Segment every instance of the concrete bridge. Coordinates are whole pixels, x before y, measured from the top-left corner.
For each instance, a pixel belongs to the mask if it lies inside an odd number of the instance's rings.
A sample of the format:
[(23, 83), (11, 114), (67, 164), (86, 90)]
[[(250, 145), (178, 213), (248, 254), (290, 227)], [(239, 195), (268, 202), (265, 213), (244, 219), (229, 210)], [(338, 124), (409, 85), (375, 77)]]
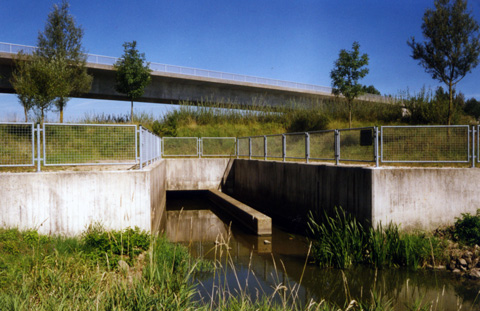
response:
[[(152, 83), (147, 87), (143, 96), (135, 101), (144, 102), (177, 104), (183, 101), (199, 102), (229, 105), (231, 104), (244, 107), (267, 106), (274, 107), (313, 104), (319, 100), (334, 98), (330, 87), (327, 87), (291, 82), (206, 70), (153, 63), (149, 63), (152, 70)], [(115, 72), (113, 65), (118, 58), (87, 54), (87, 65), (89, 73), (94, 77), (90, 92), (80, 96), (86, 98), (117, 100), (129, 100), (126, 96), (116, 92), (114, 88), (115, 78)], [(30, 53), (36, 49), (35, 47), (18, 45), (7, 43), (0, 43), (0, 75), (4, 78), (0, 79), (0, 93), (15, 93), (9, 81), (14, 67), (13, 57), (22, 50), (26, 53)], [(387, 98), (381, 96), (366, 94), (361, 99), (366, 101), (387, 102)]]

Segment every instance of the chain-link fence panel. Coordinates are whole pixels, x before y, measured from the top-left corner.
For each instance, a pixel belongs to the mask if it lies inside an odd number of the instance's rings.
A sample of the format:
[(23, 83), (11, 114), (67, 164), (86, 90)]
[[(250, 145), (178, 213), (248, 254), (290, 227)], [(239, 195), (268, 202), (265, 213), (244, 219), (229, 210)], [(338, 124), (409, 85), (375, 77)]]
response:
[(375, 149), (374, 132), (374, 128), (356, 128), (354, 129), (346, 129), (338, 130), (340, 137), (340, 145), (339, 143), (340, 151), (340, 161), (375, 162)]
[(44, 165), (102, 165), (125, 164), (135, 164), (137, 152), (137, 133), (135, 125), (107, 125), (85, 124), (49, 124), (45, 123), (43, 127)]
[(285, 134), (286, 138), (286, 158), (295, 159), (305, 159), (306, 150), (305, 139), (305, 133), (287, 133), (289, 134)]
[(335, 160), (335, 130), (330, 130), (328, 131), (321, 131), (309, 132), (310, 148), (310, 159), (315, 160)]
[(34, 127), (33, 123), (0, 123), (0, 167), (5, 166), (33, 166), (34, 164), (35, 153), (34, 138)]
[(385, 126), (381, 128), (381, 162), (456, 162), (460, 163), (469, 161), (470, 149), (470, 138), (468, 126)]
[(221, 157), (232, 156), (236, 155), (236, 137), (202, 137), (202, 156), (209, 157), (214, 157), (216, 156)]
[(281, 135), (267, 135), (267, 157), (270, 158), (283, 158), (283, 135), (279, 134)]
[(195, 157), (199, 155), (199, 145), (197, 137), (163, 137), (162, 141), (163, 143), (163, 157), (174, 157), (176, 156), (181, 157)]

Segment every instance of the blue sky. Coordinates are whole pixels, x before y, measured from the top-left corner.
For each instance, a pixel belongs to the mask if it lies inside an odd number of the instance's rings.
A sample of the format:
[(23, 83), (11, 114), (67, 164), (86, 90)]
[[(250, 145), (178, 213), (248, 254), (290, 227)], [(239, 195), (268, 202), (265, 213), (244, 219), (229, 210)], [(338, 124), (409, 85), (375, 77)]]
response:
[[(417, 91), (423, 86), (435, 88), (438, 84), (410, 57), (411, 51), (405, 42), (412, 36), (422, 41), (421, 20), (426, 8), (433, 7), (433, 0), (309, 0), (242, 0), (176, 1), (70, 0), (70, 12), (84, 29), (83, 45), (88, 53), (119, 57), (123, 53), (122, 44), (127, 41), (137, 40), (140, 51), (145, 53), (148, 61), (327, 86), (331, 84), (329, 74), (341, 48), (351, 49), (353, 41), (359, 41), (361, 52), (370, 55), (370, 73), (362, 82), (367, 85), (372, 84), (384, 94), (396, 95), (403, 90)], [(3, 1), (0, 10), (0, 41), (19, 44), (36, 45), (38, 32), (43, 30), (47, 16), (57, 1), (43, 0)], [(67, 107), (66, 117), (72, 119), (86, 112), (128, 113), (129, 103), (108, 102), (74, 98)], [(480, 98), (480, 65), (462, 80), (456, 88), (468, 97)], [(14, 95), (0, 95), (0, 117), (15, 114), (22, 115), (22, 110)], [(160, 113), (166, 109), (164, 105), (143, 104), (135, 106), (137, 111)], [(480, 0), (469, 0), (469, 8), (480, 22)]]

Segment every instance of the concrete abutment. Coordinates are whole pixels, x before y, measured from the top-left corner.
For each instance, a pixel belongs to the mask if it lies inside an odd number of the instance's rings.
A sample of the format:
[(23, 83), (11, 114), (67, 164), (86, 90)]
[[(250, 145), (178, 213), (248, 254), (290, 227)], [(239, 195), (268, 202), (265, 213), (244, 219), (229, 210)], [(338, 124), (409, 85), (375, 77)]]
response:
[(166, 191), (185, 190), (223, 190), (223, 192), (282, 223), (291, 229), (300, 231), (306, 227), (308, 213), (331, 213), (335, 206), (340, 206), (364, 222), (373, 224), (395, 222), (405, 229), (421, 229), (430, 230), (441, 225), (451, 224), (463, 213), (475, 213), (480, 206), (480, 197), (477, 192), (476, 182), (480, 177), (480, 169), (456, 168), (379, 168), (249, 160), (243, 159), (163, 159), (143, 170), (119, 171), (76, 171), (28, 173), (0, 173), (0, 226), (24, 229), (36, 228), (41, 234), (59, 234), (72, 235), (81, 233), (88, 225), (99, 223), (110, 229), (122, 229), (135, 226), (155, 233), (165, 227), (165, 217)]

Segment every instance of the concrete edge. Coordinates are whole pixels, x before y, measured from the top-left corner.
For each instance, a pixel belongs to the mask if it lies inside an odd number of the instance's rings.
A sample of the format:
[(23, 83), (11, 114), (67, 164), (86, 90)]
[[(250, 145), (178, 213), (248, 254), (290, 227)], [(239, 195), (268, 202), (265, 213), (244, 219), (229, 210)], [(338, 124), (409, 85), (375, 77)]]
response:
[(235, 199), (217, 190), (207, 190), (207, 198), (224, 211), (233, 217), (235, 222), (237, 221), (259, 236), (272, 235), (272, 222), (271, 218), (262, 213)]

